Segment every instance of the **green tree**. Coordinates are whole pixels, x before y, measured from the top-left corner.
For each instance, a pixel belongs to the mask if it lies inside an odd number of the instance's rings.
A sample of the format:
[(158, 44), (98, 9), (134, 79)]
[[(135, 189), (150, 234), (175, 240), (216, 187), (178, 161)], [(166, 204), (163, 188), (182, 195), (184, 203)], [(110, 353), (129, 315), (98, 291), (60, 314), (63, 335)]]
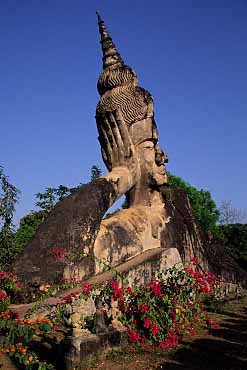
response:
[(15, 209), (16, 204), (20, 194), (20, 190), (18, 189), (8, 181), (8, 176), (5, 175), (2, 166), (0, 166), (0, 226), (3, 228), (12, 228), (13, 226), (13, 217)]
[(91, 168), (91, 177), (90, 182), (92, 182), (99, 178), (102, 174), (102, 172), (100, 168), (98, 166), (94, 165)]
[[(35, 205), (41, 209), (37, 211), (32, 211), (21, 219), (19, 227), (15, 234), (15, 239), (17, 247), (18, 252), (22, 251), (27, 243), (31, 240), (40, 224), (42, 224), (49, 213), (53, 209), (57, 203), (62, 201), (68, 196), (79, 190), (79, 188), (84, 184), (80, 183), (78, 186), (70, 188), (64, 185), (60, 185), (56, 188), (57, 187), (50, 187), (46, 188), (44, 192), (40, 192), (35, 195), (38, 200)], [(95, 180), (101, 176), (101, 169), (95, 165), (92, 165), (91, 171), (90, 182)]]
[(228, 200), (225, 200), (221, 202), (219, 210), (220, 210), (220, 223), (225, 225), (229, 224), (233, 224), (237, 223), (240, 224), (244, 223), (245, 220), (246, 222), (246, 212), (244, 211), (233, 207), (232, 202)]
[(237, 223), (231, 224), (220, 225), (219, 228), (222, 232), (224, 237), (224, 243), (226, 251), (241, 267), (247, 271), (247, 224), (242, 224)]
[(4, 266), (11, 262), (16, 254), (16, 248), (14, 234), (13, 216), (14, 214), (16, 204), (20, 194), (20, 190), (8, 181), (8, 177), (4, 173), (3, 167), (0, 165), (0, 266)]
[(42, 210), (40, 211), (33, 211), (29, 214), (21, 218), (18, 230), (16, 231), (15, 236), (16, 249), (17, 253), (23, 252), (22, 251), (27, 243), (31, 240), (35, 233), (39, 225), (43, 223), (48, 213), (47, 211)]
[(168, 176), (168, 184), (174, 186), (179, 187), (185, 190), (188, 196), (196, 220), (206, 234), (210, 232), (217, 236), (218, 236), (218, 228), (217, 223), (219, 219), (220, 213), (216, 206), (214, 201), (211, 196), (210, 192), (202, 189), (199, 190), (189, 184), (179, 177), (176, 176), (169, 173)]
[(73, 192), (75, 188), (67, 188), (69, 187), (63, 185), (59, 185), (58, 188), (46, 188), (44, 193), (40, 192), (36, 194), (36, 198), (40, 200), (34, 204), (40, 208), (44, 211), (48, 212), (52, 209), (53, 209), (56, 204), (64, 199)]
[[(49, 187), (44, 190), (46, 191), (42, 193), (40, 192), (35, 195), (38, 200), (35, 204), (36, 206), (40, 208), (44, 211), (48, 212), (53, 209), (55, 205), (59, 202), (63, 200), (68, 196), (72, 194), (80, 188), (83, 184), (84, 183), (80, 183), (78, 186), (70, 188), (64, 185), (60, 185), (56, 188), (53, 188)], [(94, 165), (91, 167), (91, 171), (90, 182), (94, 181), (101, 176), (101, 170), (98, 166)]]

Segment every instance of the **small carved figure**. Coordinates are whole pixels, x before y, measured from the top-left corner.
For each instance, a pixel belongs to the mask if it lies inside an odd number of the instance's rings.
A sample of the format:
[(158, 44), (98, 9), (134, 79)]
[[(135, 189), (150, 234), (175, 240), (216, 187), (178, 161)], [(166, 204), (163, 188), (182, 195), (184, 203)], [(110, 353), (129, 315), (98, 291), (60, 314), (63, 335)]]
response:
[(95, 304), (96, 308), (94, 324), (96, 334), (100, 334), (104, 333), (108, 331), (108, 328), (106, 324), (105, 317), (105, 309), (103, 306), (102, 301), (98, 296), (95, 300)]

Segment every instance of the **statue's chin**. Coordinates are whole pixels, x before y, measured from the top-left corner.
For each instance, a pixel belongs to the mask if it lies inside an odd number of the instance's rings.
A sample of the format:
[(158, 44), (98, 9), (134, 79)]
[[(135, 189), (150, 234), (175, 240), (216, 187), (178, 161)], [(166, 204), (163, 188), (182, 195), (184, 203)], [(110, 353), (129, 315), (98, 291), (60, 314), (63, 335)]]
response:
[(153, 174), (150, 178), (150, 186), (153, 188), (158, 190), (161, 186), (166, 185), (168, 180), (166, 174), (162, 174), (156, 173), (157, 174)]

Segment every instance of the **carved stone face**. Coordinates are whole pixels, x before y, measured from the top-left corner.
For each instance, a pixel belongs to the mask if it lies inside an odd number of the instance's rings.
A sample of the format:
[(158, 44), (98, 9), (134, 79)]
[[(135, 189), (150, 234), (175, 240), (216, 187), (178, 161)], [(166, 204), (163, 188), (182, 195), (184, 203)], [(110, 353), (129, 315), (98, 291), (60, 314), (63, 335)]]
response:
[[(141, 170), (141, 181), (142, 185), (146, 184), (146, 185), (154, 187), (160, 186), (166, 184), (168, 180), (166, 170), (164, 164), (168, 162), (168, 158), (167, 156), (160, 147), (158, 143), (158, 132), (156, 124), (153, 118), (149, 118), (142, 121), (137, 122), (130, 131), (131, 136), (133, 141), (137, 138), (141, 141), (135, 144), (137, 154), (139, 158)], [(142, 140), (146, 138), (146, 140)]]
[(167, 156), (164, 153), (158, 144), (157, 140), (151, 139), (152, 140), (147, 140), (141, 143), (136, 146), (136, 150), (140, 161), (141, 172), (142, 184), (146, 184), (149, 186), (155, 187), (163, 185), (167, 182), (167, 175), (166, 170), (164, 165), (168, 160)]
[[(168, 162), (168, 158), (158, 144), (158, 131), (153, 115), (137, 122), (128, 127), (128, 132), (131, 140), (135, 147), (136, 156), (140, 166), (141, 174), (140, 178), (135, 186), (135, 190), (141, 192), (145, 189), (151, 188), (156, 189), (168, 182), (166, 170), (164, 164)], [(104, 140), (104, 134), (99, 130), (99, 139), (101, 146), (103, 159), (108, 169), (112, 170), (112, 158), (109, 149), (111, 141), (115, 140), (110, 138), (112, 134), (111, 130), (107, 133), (110, 134), (108, 141)], [(100, 126), (101, 122), (99, 119), (98, 124), (98, 129)]]

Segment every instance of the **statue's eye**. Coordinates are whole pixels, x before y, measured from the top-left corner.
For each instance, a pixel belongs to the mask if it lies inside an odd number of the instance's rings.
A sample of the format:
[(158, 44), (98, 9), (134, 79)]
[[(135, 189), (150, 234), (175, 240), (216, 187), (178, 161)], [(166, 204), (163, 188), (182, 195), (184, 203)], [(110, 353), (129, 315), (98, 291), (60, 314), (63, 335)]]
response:
[(147, 149), (154, 149), (155, 143), (152, 141), (150, 140), (145, 142), (143, 147)]

